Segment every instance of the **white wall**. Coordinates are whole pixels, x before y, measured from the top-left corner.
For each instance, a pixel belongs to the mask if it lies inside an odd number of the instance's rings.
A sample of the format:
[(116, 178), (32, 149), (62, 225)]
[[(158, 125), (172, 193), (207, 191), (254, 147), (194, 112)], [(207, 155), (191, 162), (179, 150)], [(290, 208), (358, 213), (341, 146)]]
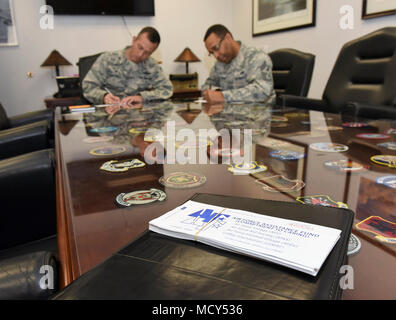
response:
[[(361, 20), (362, 6), (362, 0), (317, 0), (316, 25), (317, 26), (253, 37), (252, 34), (252, 0), (233, 0), (233, 8), (232, 31), (235, 39), (239, 39), (246, 44), (266, 49), (270, 52), (280, 48), (292, 48), (311, 53), (316, 55), (314, 70), (310, 89), (308, 96), (314, 98), (321, 98), (326, 84), (338, 54), (344, 43), (381, 28), (388, 26), (396, 26), (396, 15), (381, 17), (365, 20)], [(341, 16), (340, 8), (345, 5), (350, 5), (354, 10), (354, 29), (342, 30), (339, 25)]]
[[(205, 80), (214, 62), (207, 54), (203, 41), (204, 34), (210, 25), (221, 22), (227, 25), (232, 25), (232, 7), (229, 0), (155, 0), (155, 17), (125, 17), (128, 29), (126, 29), (121, 17), (101, 16), (55, 16), (54, 30), (42, 30), (39, 23), (42, 16), (39, 11), (40, 7), (45, 4), (45, 0), (14, 0), (15, 21), (19, 45), (15, 47), (0, 47), (0, 101), (10, 116), (44, 108), (44, 99), (54, 94), (57, 90), (54, 67), (39, 67), (52, 50), (56, 49), (74, 65), (67, 67), (60, 67), (60, 75), (69, 75), (79, 73), (76, 64), (79, 57), (104, 51), (117, 50), (123, 48), (131, 43), (131, 37), (129, 31), (134, 36), (143, 26), (150, 25), (158, 29), (161, 36), (161, 45), (152, 56), (163, 62), (162, 66), (166, 74), (173, 73), (185, 73), (185, 64), (173, 61), (187, 45), (203, 62), (191, 63), (189, 67), (190, 72), (198, 72), (200, 84)], [(27, 72), (33, 72), (33, 78), (27, 78)]]
[[(78, 69), (75, 64), (79, 57), (105, 51), (121, 49), (132, 41), (129, 32), (135, 35), (143, 26), (152, 25), (160, 31), (162, 41), (160, 46), (153, 56), (163, 62), (162, 66), (166, 74), (185, 72), (185, 65), (173, 61), (185, 47), (189, 47), (203, 62), (190, 64), (190, 72), (198, 72), (200, 85), (206, 78), (214, 62), (213, 58), (209, 58), (203, 43), (203, 35), (209, 26), (216, 23), (222, 23), (230, 29), (236, 38), (249, 45), (266, 48), (270, 51), (280, 48), (290, 47), (316, 54), (316, 62), (309, 97), (321, 98), (321, 96), (339, 50), (345, 42), (385, 26), (396, 26), (396, 15), (361, 21), (361, 0), (317, 0), (317, 25), (313, 27), (260, 36), (252, 38), (252, 0), (155, 0), (156, 17), (125, 17), (129, 33), (120, 17), (84, 16), (56, 16), (54, 30), (41, 30), (39, 24), (40, 18), (39, 7), (45, 4), (45, 0), (13, 0), (18, 40), (19, 45), (15, 47), (0, 47), (0, 101), (4, 106), (9, 116), (44, 108), (43, 100), (57, 91), (54, 68), (41, 68), (41, 64), (52, 50), (56, 49), (74, 65), (69, 67), (60, 67), (61, 75), (77, 74)], [(346, 4), (353, 6), (355, 12), (354, 30), (341, 30), (339, 26), (340, 15), (339, 8)], [(27, 78), (27, 72), (33, 72), (33, 78)]]

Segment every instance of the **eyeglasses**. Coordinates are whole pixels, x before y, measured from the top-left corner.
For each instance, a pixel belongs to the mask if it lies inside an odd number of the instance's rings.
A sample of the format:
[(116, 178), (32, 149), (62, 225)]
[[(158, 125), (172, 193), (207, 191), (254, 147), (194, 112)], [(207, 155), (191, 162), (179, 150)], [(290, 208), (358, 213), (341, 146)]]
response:
[(214, 52), (216, 52), (220, 49), (222, 41), (224, 40), (225, 36), (225, 34), (220, 40), (217, 45), (216, 45), (212, 48), (211, 52), (208, 53), (209, 56), (212, 56)]

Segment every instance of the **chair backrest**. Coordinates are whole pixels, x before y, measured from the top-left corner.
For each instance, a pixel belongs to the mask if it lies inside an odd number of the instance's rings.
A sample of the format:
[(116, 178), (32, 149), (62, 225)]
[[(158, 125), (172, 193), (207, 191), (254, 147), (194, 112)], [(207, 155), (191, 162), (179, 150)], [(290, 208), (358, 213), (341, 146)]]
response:
[(80, 82), (82, 85), (82, 82), (94, 63), (97, 59), (102, 53), (97, 53), (99, 54), (89, 55), (91, 56), (80, 57), (78, 62), (77, 65), (78, 65)]
[(339, 54), (323, 94), (323, 99), (326, 100), (332, 110), (337, 112), (350, 101), (359, 102), (375, 105), (390, 105), (395, 104), (396, 92), (396, 27), (388, 27), (376, 31), (354, 40), (347, 43), (343, 46)]
[(9, 120), (7, 116), (6, 112), (1, 103), (0, 104), (0, 130), (2, 130), (10, 128), (10, 125)]
[(86, 100), (83, 94), (82, 85), (82, 83), (85, 77), (95, 62), (102, 53), (97, 53), (99, 54), (89, 55), (91, 56), (80, 57), (78, 62), (77, 63), (79, 71), (79, 79), (80, 87), (81, 91), (80, 96), (83, 102), (88, 104), (91, 103), (87, 100)]
[(273, 63), (273, 72), (274, 88), (277, 95), (284, 94), (288, 94), (302, 96), (307, 96), (311, 81), (315, 60), (315, 56), (309, 53), (302, 52), (294, 49), (287, 48), (274, 51), (269, 54)]

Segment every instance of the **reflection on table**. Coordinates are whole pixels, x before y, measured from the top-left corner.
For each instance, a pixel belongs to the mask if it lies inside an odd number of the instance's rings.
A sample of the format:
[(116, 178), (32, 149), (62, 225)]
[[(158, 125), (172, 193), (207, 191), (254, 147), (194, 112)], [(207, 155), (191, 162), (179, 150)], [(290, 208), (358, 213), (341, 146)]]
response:
[[(96, 112), (63, 114), (57, 109), (56, 120), (56, 146), (57, 150), (59, 249), (63, 275), (63, 285), (69, 283), (129, 243), (147, 229), (149, 221), (176, 207), (197, 193), (209, 193), (285, 201), (298, 201), (318, 205), (346, 205), (355, 212), (354, 233), (362, 243), (361, 250), (347, 260), (354, 270), (354, 289), (344, 290), (343, 299), (394, 299), (396, 256), (395, 230), (396, 214), (395, 179), (387, 176), (395, 175), (395, 121), (344, 118), (339, 115), (305, 110), (289, 109), (257, 104), (211, 105), (196, 103), (173, 103), (168, 101), (157, 104), (120, 108), (114, 113), (105, 108), (96, 108)], [(117, 205), (116, 198), (118, 194), (152, 188), (165, 191), (167, 197), (165, 201), (127, 208)], [(121, 164), (133, 159), (141, 160), (147, 165), (120, 172), (107, 171), (100, 169), (105, 162), (116, 160)], [(164, 177), (181, 172), (186, 174), (173, 180), (182, 185), (177, 188), (163, 185)], [(187, 185), (204, 176), (203, 182), (191, 188)], [(388, 158), (372, 158), (386, 154)]]

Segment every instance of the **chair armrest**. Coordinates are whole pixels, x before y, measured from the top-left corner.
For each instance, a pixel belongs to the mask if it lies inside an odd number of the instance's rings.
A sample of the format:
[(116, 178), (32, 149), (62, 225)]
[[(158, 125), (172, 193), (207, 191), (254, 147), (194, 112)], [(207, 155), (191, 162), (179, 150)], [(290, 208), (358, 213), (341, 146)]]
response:
[(0, 300), (13, 299), (47, 299), (58, 290), (58, 270), (54, 253), (42, 251), (40, 252), (35, 252), (0, 261)]
[(23, 126), (5, 130), (0, 131), (0, 160), (39, 150), (45, 149), (50, 147), (49, 134), (49, 124), (46, 120), (37, 122)]
[(280, 106), (287, 107), (291, 107), (295, 108), (304, 109), (314, 110), (326, 112), (331, 112), (327, 103), (323, 100), (307, 98), (299, 96), (291, 95), (280, 95), (278, 98), (278, 103)]
[(12, 128), (32, 123), (40, 121), (45, 120), (49, 121), (49, 123), (52, 123), (54, 118), (54, 111), (51, 109), (42, 109), (42, 110), (25, 113), (24, 114), (12, 117), (9, 117), (9, 123)]
[(358, 102), (349, 102), (343, 107), (341, 111), (344, 117), (345, 116), (356, 118), (382, 119), (391, 119), (396, 120), (396, 106), (374, 105), (367, 104)]

